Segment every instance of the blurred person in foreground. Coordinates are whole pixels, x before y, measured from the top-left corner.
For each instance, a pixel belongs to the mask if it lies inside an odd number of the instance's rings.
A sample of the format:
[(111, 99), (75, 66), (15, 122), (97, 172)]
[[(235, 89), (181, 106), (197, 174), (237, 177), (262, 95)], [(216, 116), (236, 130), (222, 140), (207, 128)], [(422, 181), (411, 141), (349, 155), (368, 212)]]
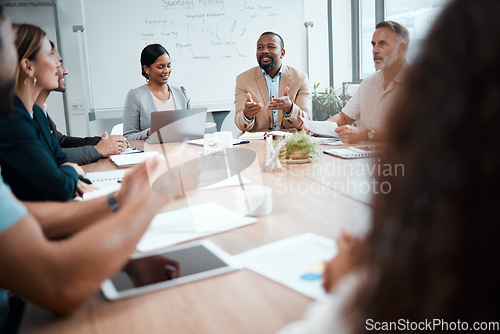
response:
[[(111, 276), (123, 267), (152, 218), (173, 197), (152, 192), (150, 184), (150, 175), (158, 172), (159, 161), (152, 159), (132, 170), (126, 175), (122, 187), (118, 192), (86, 202), (73, 201), (68, 203), (48, 202), (31, 203), (18, 201), (0, 175), (0, 271), (0, 333), (15, 333), (23, 310), (23, 300), (19, 295), (59, 314), (68, 315), (98, 290), (102, 281)], [(0, 4), (0, 116), (5, 117), (13, 112), (12, 99), (17, 58), (12, 25)], [(163, 182), (162, 192), (171, 193), (168, 182)], [(52, 241), (48, 238), (58, 238), (63, 236), (67, 238)]]
[[(362, 333), (373, 331), (409, 332), (412, 328), (401, 326), (410, 323), (441, 321), (430, 329), (436, 332), (456, 332), (459, 320), (470, 332), (480, 330), (473, 325), (488, 325), (489, 332), (498, 331), (499, 297), (500, 259), (500, 211), (498, 189), (500, 185), (500, 156), (497, 152), (500, 142), (497, 132), (500, 116), (500, 32), (498, 28), (499, 0), (474, 1), (456, 0), (450, 1), (436, 21), (408, 78), (406, 86), (389, 117), (388, 126), (388, 146), (378, 164), (404, 164), (404, 175), (378, 175), (379, 182), (390, 182), (392, 189), (387, 195), (380, 192), (374, 198), (373, 226), (364, 241), (344, 234), (339, 241), (339, 254), (327, 266), (324, 286), (331, 294), (325, 302), (313, 304), (302, 319), (283, 328), (280, 333)], [(474, 130), (474, 141), (463, 141), (463, 134), (465, 129)]]

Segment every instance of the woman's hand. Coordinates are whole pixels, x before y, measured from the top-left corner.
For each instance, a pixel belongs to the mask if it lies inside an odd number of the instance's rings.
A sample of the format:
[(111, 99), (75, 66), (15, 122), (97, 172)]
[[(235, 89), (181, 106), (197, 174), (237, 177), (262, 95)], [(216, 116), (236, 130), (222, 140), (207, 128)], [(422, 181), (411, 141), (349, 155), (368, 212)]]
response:
[(326, 292), (330, 292), (340, 279), (350, 272), (356, 266), (361, 244), (361, 240), (343, 231), (337, 242), (338, 248), (338, 254), (333, 259), (326, 263), (323, 278), (323, 287)]

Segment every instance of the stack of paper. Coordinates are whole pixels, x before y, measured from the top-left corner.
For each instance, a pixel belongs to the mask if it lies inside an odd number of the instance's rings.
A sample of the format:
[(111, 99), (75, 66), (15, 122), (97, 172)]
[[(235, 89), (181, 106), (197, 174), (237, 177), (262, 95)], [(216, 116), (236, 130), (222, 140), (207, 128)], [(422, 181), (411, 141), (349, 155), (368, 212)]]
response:
[(199, 205), (156, 215), (137, 245), (137, 249), (142, 252), (145, 252), (160, 248), (171, 246), (183, 242), (199, 238), (237, 228), (257, 222), (257, 218), (243, 216), (216, 203), (210, 202)]

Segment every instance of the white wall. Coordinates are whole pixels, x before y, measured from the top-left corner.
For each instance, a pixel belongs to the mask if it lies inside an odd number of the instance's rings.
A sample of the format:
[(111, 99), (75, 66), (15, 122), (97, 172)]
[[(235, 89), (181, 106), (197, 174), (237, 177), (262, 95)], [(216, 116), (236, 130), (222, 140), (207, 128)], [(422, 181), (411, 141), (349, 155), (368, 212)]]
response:
[[(73, 25), (82, 25), (82, 19), (79, 0), (65, 0), (57, 2), (60, 31), (61, 45), (60, 50), (65, 66), (68, 70), (69, 74), (66, 78), (66, 85), (67, 89), (66, 94), (67, 108), (70, 118), (68, 121), (70, 134), (75, 136), (98, 135), (103, 134), (89, 131), (88, 112), (88, 103), (85, 95), (84, 74), (82, 70), (82, 66), (84, 60), (80, 52), (79, 33), (73, 32)], [(78, 105), (83, 103), (83, 110), (73, 110), (73, 105)]]
[[(36, 25), (44, 29), (48, 36), (48, 38), (57, 44), (55, 22), (54, 10), (52, 6), (6, 6), (6, 11), (13, 23), (27, 23)], [(51, 117), (61, 132), (66, 132), (66, 123), (64, 110), (63, 95), (60, 93), (52, 93), (46, 101)]]

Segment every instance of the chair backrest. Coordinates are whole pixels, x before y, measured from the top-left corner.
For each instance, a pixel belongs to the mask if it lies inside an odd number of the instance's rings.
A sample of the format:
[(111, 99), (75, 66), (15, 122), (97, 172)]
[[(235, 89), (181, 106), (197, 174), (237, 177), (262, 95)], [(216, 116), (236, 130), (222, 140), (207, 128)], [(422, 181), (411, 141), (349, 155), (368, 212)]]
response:
[(123, 123), (119, 123), (119, 124), (114, 125), (111, 131), (111, 135), (123, 135)]
[(221, 128), (225, 118), (231, 112), (228, 110), (222, 110), (218, 111), (211, 111), (209, 114), (211, 115), (212, 119), (216, 124), (216, 131), (221, 131)]

